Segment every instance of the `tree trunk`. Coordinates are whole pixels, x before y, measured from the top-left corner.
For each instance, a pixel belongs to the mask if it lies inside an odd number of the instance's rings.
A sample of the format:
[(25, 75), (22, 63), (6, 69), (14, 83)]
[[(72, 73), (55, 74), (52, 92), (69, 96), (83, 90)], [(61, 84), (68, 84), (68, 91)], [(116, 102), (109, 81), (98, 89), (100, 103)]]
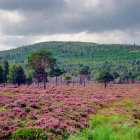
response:
[(70, 83), (68, 79), (66, 82), (67, 87), (68, 85), (69, 87), (69, 83)]
[(73, 86), (74, 88), (75, 81), (73, 81)]
[(18, 88), (20, 85), (20, 83), (18, 83)]
[(80, 83), (82, 86), (82, 79), (80, 75)]
[(56, 85), (57, 87), (57, 82), (58, 80), (56, 75), (56, 77)]
[(61, 77), (61, 85), (63, 84), (62, 81), (63, 83), (62, 75)]
[(45, 67), (43, 70), (43, 77), (44, 85), (44, 89), (46, 89), (46, 78)]
[(39, 81), (37, 81), (37, 85), (39, 89)]
[(85, 86), (85, 76), (84, 78), (84, 88)]
[(85, 75), (82, 75), (82, 80), (85, 88)]
[(105, 83), (104, 87), (106, 88), (107, 84), (105, 81), (104, 85)]

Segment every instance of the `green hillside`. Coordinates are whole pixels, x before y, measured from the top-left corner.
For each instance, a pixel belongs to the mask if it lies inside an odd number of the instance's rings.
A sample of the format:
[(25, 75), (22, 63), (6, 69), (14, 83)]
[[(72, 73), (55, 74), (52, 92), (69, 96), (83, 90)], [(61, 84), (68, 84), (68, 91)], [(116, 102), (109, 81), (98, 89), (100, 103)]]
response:
[(72, 74), (76, 76), (77, 74), (78, 69), (84, 65), (89, 66), (90, 70), (94, 73), (94, 72), (99, 71), (103, 69), (113, 69), (121, 71), (126, 71), (124, 70), (138, 72), (140, 68), (139, 69), (140, 63), (140, 47), (139, 45), (135, 45), (111, 44), (110, 45), (104, 44), (88, 43), (84, 42), (41, 42), (43, 43), (39, 43), (31, 45), (21, 47), (14, 49), (13, 49), (6, 51), (1, 51), (0, 54), (0, 61), (4, 58), (8, 59), (10, 63), (20, 63), (23, 65), (25, 65), (27, 61), (28, 56), (32, 53), (39, 50), (51, 50), (55, 58), (57, 58), (57, 65), (62, 68), (66, 70), (71, 72)]

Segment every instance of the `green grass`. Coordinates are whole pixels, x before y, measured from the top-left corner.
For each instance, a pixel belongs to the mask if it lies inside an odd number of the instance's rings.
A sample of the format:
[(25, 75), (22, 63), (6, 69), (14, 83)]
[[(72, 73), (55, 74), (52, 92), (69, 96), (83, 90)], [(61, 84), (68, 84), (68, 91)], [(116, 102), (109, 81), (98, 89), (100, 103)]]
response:
[(22, 123), (25, 127), (28, 123), (29, 122), (31, 121), (29, 120), (23, 120), (15, 119), (14, 122), (17, 123)]
[[(129, 115), (124, 115), (123, 117), (117, 116), (110, 116), (108, 117), (97, 115), (93, 117), (89, 125), (89, 128), (86, 129), (81, 131), (79, 134), (70, 137), (69, 140), (139, 140), (140, 138), (140, 127), (136, 126), (130, 126), (132, 125), (131, 122), (132, 117)], [(128, 121), (129, 120), (131, 121)], [(123, 123), (124, 122), (126, 123)]]
[(0, 107), (0, 112), (2, 112), (6, 110), (8, 110), (2, 107)]
[[(105, 108), (99, 111), (95, 116), (91, 117), (91, 119), (89, 123), (89, 127), (86, 129), (84, 129), (77, 134), (73, 135), (70, 136), (68, 140), (140, 140), (140, 120), (134, 118), (132, 114), (133, 114), (133, 108), (138, 108), (136, 104), (135, 105), (135, 100), (131, 99), (125, 99), (118, 102), (111, 104), (109, 108)], [(117, 108), (117, 110), (116, 111), (116, 106), (119, 105)], [(128, 111), (128, 112), (126, 111), (127, 109)]]
[(113, 126), (109, 125), (100, 125), (102, 126), (95, 128), (97, 129), (88, 129), (84, 130), (75, 137), (70, 138), (69, 140), (139, 140), (140, 138), (140, 129), (136, 128), (138, 127), (134, 127), (132, 128), (127, 125), (128, 124), (125, 124), (121, 125), (117, 125)]
[(29, 129), (23, 129), (17, 130), (17, 131), (13, 133), (11, 140), (48, 140), (48, 134), (41, 129), (39, 128), (34, 129), (36, 128), (31, 128)]

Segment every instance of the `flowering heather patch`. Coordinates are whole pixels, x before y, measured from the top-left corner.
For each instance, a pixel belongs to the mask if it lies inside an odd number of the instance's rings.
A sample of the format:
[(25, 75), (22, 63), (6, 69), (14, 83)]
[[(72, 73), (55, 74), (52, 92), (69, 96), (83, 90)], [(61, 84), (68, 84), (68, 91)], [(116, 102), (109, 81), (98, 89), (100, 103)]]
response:
[[(65, 133), (71, 133), (69, 132), (75, 133), (82, 129), (87, 127), (91, 116), (93, 116), (100, 108), (106, 107), (110, 105), (110, 103), (118, 101), (124, 98), (134, 97), (139, 93), (140, 89), (139, 85), (113, 85), (105, 89), (98, 85), (83, 87), (79, 85), (69, 86), (48, 87), (46, 91), (41, 88), (38, 88), (34, 86), (28, 87), (22, 86), (18, 88), (6, 87), (0, 87), (0, 91), (3, 93), (0, 92), (0, 108), (2, 108), (2, 111), (0, 111), (0, 137), (8, 136), (17, 130), (23, 128), (27, 129), (32, 127), (36, 128), (40, 128), (47, 132), (57, 135), (63, 135), (65, 131)], [(139, 100), (138, 98), (137, 104), (140, 104)], [(7, 92), (12, 94), (6, 95)], [(49, 136), (52, 137), (52, 135)]]

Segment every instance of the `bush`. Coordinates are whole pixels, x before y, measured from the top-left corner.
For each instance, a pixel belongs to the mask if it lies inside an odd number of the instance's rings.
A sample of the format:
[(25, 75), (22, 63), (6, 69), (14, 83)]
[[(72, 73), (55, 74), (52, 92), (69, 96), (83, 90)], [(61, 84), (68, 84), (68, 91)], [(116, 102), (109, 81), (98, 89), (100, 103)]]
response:
[(41, 129), (37, 128), (39, 129), (31, 128), (29, 129), (21, 129), (13, 133), (12, 138), (14, 140), (21, 140), (19, 139), (26, 140), (48, 140), (48, 136), (46, 132), (45, 132)]

